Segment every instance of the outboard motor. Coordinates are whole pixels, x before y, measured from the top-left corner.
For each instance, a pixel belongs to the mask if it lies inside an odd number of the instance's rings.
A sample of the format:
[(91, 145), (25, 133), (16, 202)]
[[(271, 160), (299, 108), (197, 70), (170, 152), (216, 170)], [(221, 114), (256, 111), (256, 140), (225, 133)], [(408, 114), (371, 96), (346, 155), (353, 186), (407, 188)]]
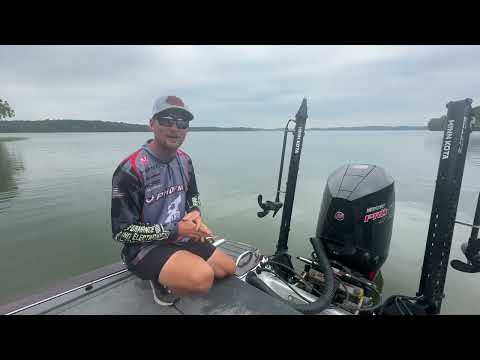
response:
[(322, 240), (329, 260), (334, 260), (358, 272), (369, 279), (373, 279), (387, 258), (389, 250), (394, 216), (394, 181), (380, 166), (359, 164), (348, 164), (334, 171), (328, 178), (318, 219), (316, 231), (316, 237)]

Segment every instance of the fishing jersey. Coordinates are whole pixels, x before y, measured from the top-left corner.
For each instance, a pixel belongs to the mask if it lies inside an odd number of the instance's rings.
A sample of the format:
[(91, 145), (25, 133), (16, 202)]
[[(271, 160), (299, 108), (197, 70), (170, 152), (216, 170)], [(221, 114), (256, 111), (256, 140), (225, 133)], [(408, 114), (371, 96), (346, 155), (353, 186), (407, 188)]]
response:
[(125, 263), (135, 265), (139, 261), (160, 242), (179, 243), (188, 242), (189, 237), (182, 237), (178, 235), (178, 223), (186, 213), (195, 210), (200, 211), (200, 203), (193, 165), (190, 156), (181, 150), (177, 150), (175, 157), (170, 161), (161, 161), (148, 147), (150, 140), (138, 150), (121, 162), (113, 174), (112, 183), (111, 221), (113, 239), (118, 242), (123, 243), (122, 256)]

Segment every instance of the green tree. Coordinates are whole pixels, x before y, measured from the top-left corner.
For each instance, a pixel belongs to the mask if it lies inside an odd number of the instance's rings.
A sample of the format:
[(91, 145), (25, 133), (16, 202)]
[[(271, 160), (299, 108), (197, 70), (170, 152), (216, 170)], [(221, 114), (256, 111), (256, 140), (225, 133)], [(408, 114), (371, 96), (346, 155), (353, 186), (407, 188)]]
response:
[(434, 131), (443, 131), (445, 127), (446, 123), (447, 117), (448, 116), (444, 115), (439, 118), (433, 118), (428, 122), (428, 126), (429, 130)]
[(4, 120), (4, 119), (13, 117), (15, 116), (15, 112), (14, 111), (10, 106), (8, 102), (1, 99), (0, 100), (0, 120)]
[(473, 115), (475, 116), (476, 120), (476, 126), (478, 126), (480, 122), (480, 106), (478, 106), (473, 108), (472, 109)]

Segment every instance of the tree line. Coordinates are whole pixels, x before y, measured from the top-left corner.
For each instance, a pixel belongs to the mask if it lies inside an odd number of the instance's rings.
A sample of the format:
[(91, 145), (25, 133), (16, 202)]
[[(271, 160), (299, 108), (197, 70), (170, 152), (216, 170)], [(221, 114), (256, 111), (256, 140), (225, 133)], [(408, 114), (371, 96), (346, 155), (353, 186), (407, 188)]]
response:
[[(437, 118), (433, 118), (429, 120), (428, 125), (428, 129), (432, 131), (444, 131), (447, 123), (447, 116), (445, 115), (440, 116), (442, 117)], [(480, 106), (479, 106), (472, 108), (473, 114), (476, 119), (476, 123), (474, 124), (473, 129), (475, 131), (480, 131)]]

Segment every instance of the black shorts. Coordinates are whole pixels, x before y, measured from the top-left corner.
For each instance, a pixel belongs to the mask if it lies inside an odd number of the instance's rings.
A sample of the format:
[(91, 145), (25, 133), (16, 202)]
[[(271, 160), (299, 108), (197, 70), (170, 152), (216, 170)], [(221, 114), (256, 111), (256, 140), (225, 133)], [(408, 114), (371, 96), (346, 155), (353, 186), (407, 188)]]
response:
[(129, 266), (128, 269), (135, 275), (144, 280), (154, 280), (158, 279), (161, 270), (170, 257), (176, 252), (182, 250), (188, 251), (200, 257), (206, 261), (211, 257), (216, 248), (215, 246), (207, 242), (203, 243), (199, 241), (190, 240), (187, 243), (178, 245), (172, 243), (168, 244), (164, 243), (160, 244), (148, 252), (146, 256), (133, 266)]

